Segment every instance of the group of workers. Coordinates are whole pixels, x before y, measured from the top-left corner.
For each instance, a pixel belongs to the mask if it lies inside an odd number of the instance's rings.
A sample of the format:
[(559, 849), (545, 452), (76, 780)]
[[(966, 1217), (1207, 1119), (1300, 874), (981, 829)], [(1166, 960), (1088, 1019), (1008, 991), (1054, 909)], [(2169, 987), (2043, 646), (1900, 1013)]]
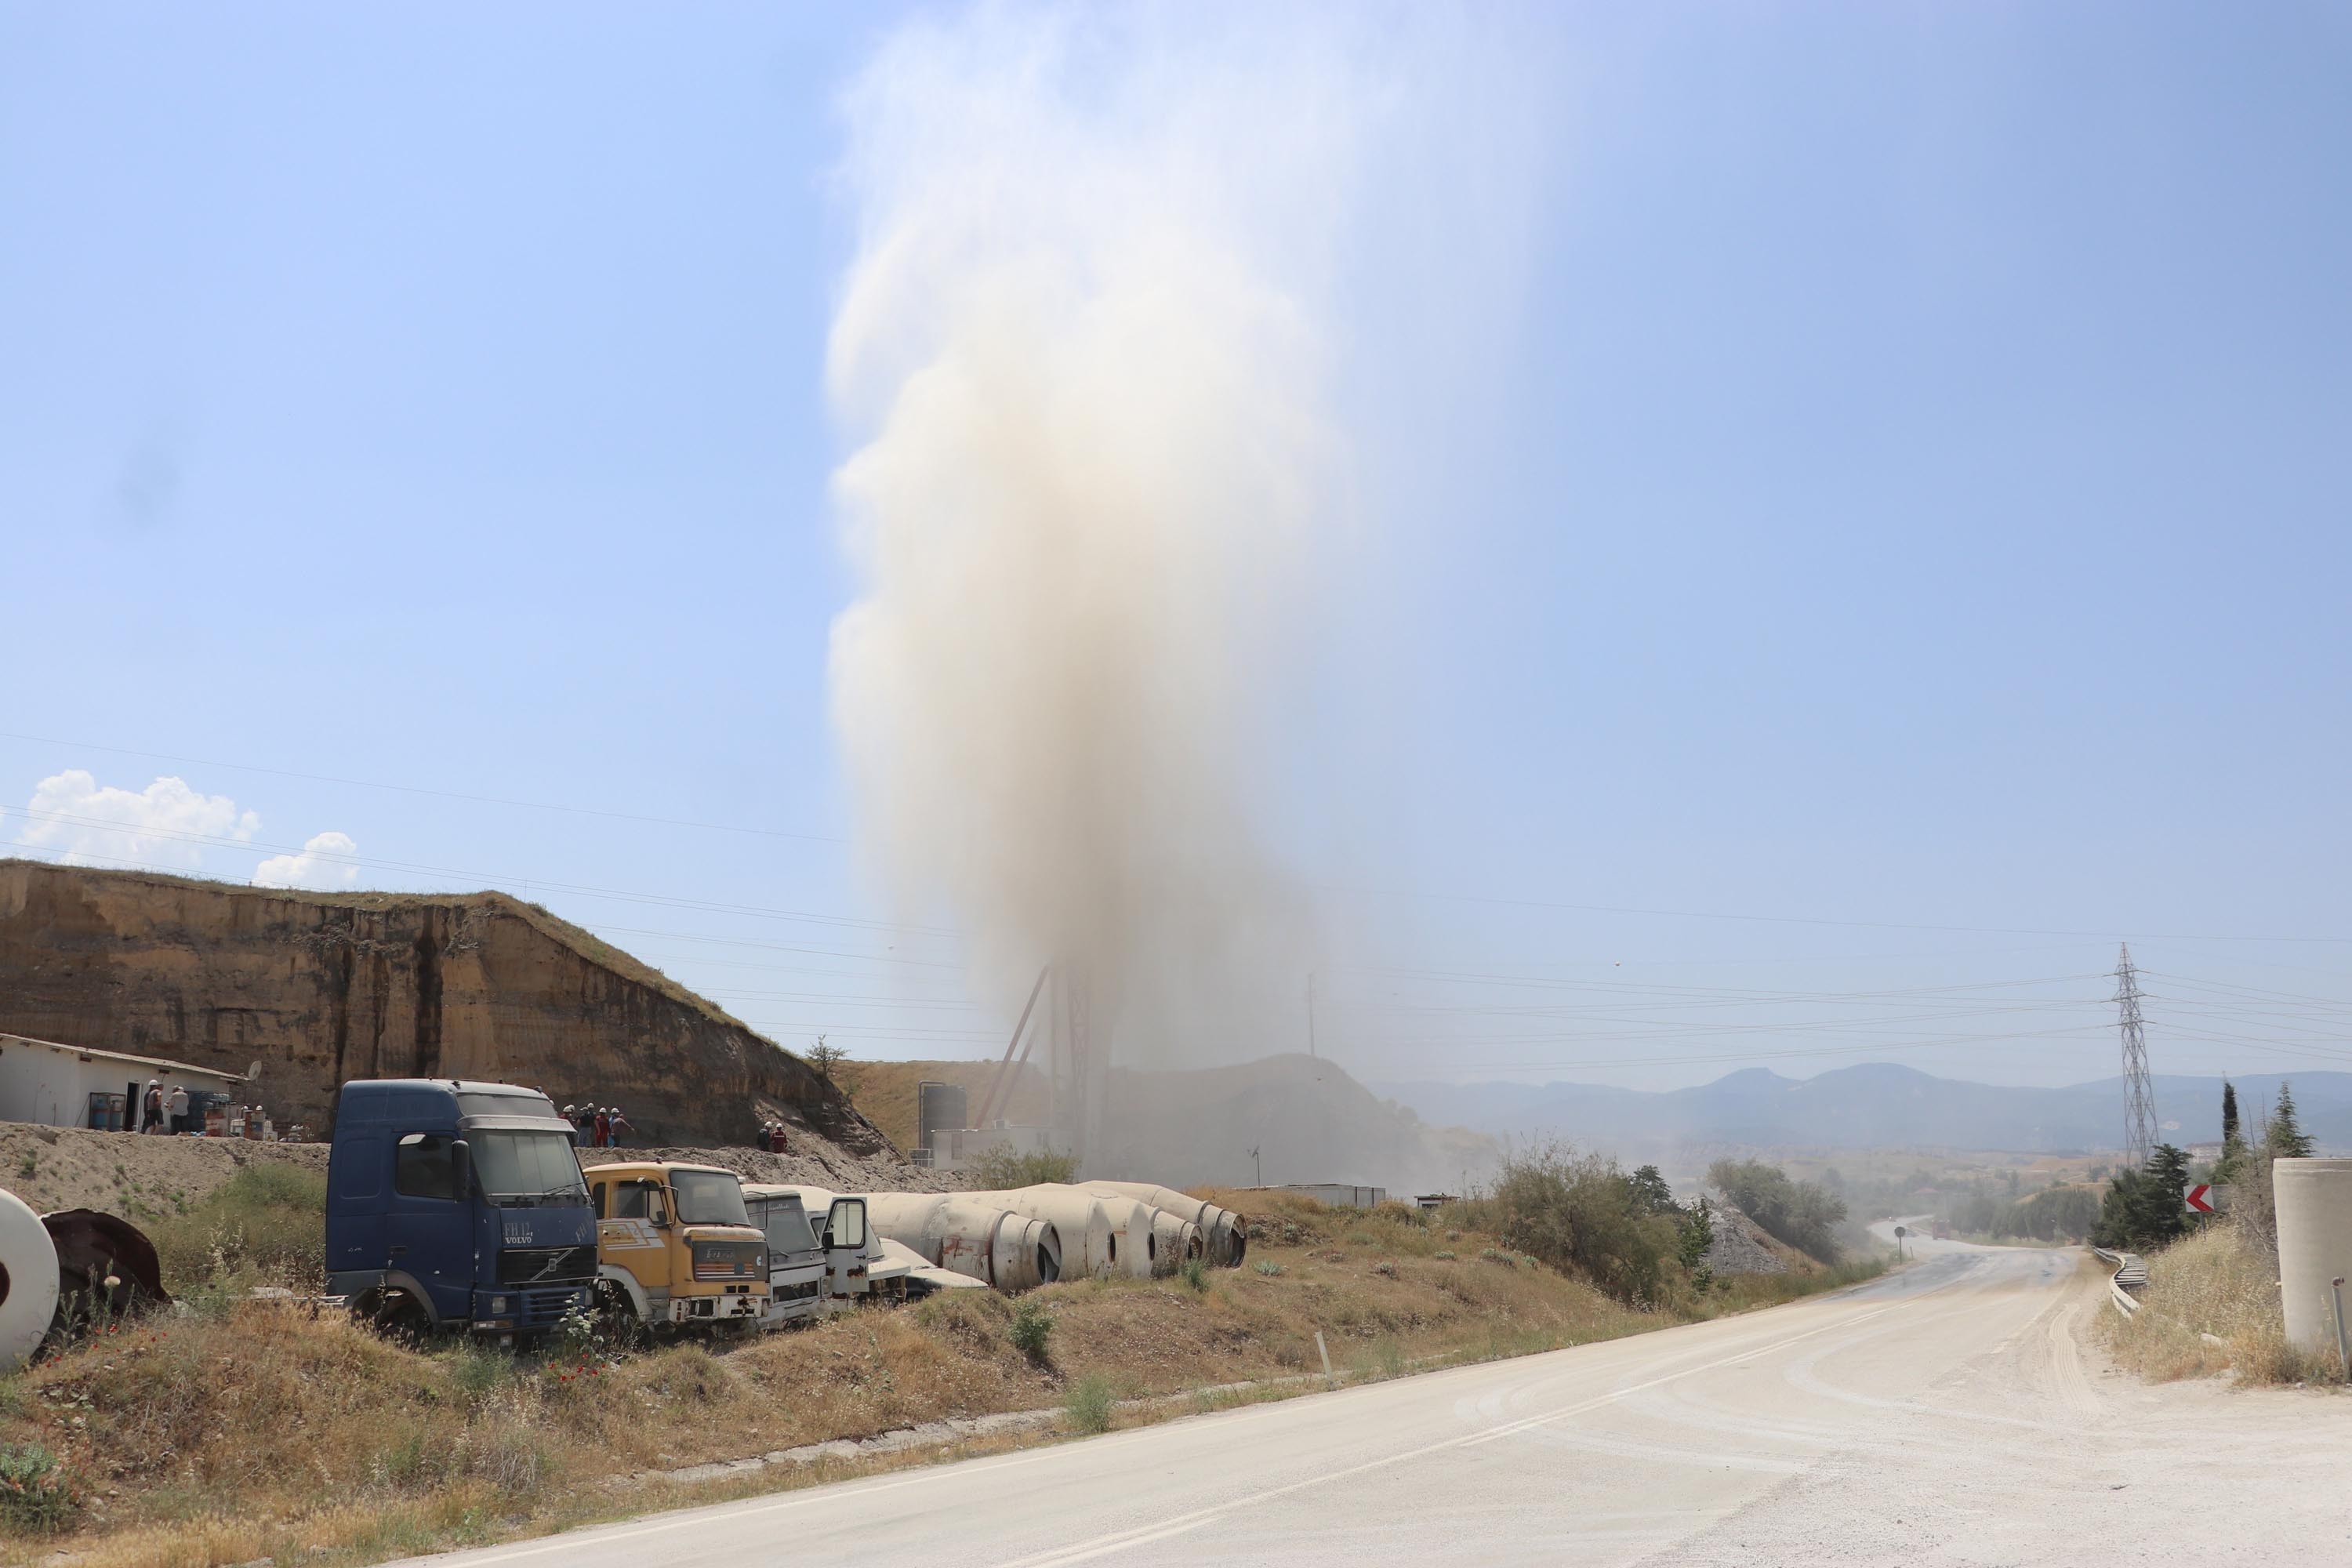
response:
[(179, 1133), (203, 1131), (202, 1127), (192, 1122), (190, 1095), (185, 1086), (175, 1084), (166, 1089), (158, 1079), (152, 1079), (145, 1089), (137, 1127), (143, 1133)]
[(786, 1153), (786, 1124), (779, 1121), (770, 1121), (762, 1123), (755, 1138), (753, 1148), (775, 1153)]
[(617, 1106), (575, 1105), (566, 1104), (561, 1114), (575, 1127), (575, 1139), (580, 1145), (599, 1148), (622, 1146), (627, 1134), (635, 1130)]

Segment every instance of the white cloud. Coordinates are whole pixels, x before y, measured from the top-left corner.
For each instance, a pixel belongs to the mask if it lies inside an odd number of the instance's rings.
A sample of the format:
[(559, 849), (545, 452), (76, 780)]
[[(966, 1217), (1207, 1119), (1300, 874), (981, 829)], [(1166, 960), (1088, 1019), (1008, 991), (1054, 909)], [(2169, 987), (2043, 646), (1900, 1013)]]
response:
[(262, 861), (251, 878), (255, 886), (330, 891), (356, 886), (359, 868), (350, 860), (359, 849), (354, 840), (341, 832), (330, 830), (310, 837), (299, 855), (277, 855)]
[(202, 868), (207, 840), (246, 841), (258, 830), (261, 821), (254, 812), (240, 812), (228, 796), (200, 795), (177, 776), (160, 776), (141, 791), (100, 785), (90, 772), (69, 768), (39, 782), (25, 813), (29, 820), (16, 838), (18, 845), (57, 852), (67, 864), (130, 864), (144, 868), (194, 871)]

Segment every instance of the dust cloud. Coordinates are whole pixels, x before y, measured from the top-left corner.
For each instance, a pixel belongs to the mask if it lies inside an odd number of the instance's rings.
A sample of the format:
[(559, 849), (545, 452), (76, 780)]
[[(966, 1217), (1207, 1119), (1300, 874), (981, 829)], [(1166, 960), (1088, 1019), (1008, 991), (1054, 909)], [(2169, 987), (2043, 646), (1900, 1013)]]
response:
[(1319, 949), (1314, 900), (1276, 846), (1276, 809), (1297, 777), (1298, 721), (1330, 574), (1361, 526), (1335, 317), (1371, 142), (1395, 132), (1409, 37), (1324, 15), (1139, 8), (1105, 14), (984, 6), (955, 21), (914, 24), (891, 36), (844, 100), (849, 147), (840, 177), (856, 236), (828, 342), (828, 391), (854, 449), (835, 476), (835, 500), (859, 591), (832, 628), (833, 711), (865, 850), (908, 914), (946, 913), (967, 933), (973, 994), (1013, 1010), (1045, 962), (1087, 973), (1096, 1030), (1127, 1063), (1169, 1065), (1304, 1048), (1302, 987)]

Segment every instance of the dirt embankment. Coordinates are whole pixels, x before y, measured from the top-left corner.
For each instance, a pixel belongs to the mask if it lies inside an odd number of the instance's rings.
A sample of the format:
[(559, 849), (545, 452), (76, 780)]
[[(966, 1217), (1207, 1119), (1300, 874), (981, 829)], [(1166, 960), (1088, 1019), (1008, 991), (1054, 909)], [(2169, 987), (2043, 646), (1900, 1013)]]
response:
[(812, 1139), (805, 1152), (777, 1154), (749, 1148), (627, 1147), (580, 1149), (579, 1157), (584, 1167), (626, 1161), (660, 1161), (718, 1166), (733, 1172), (746, 1184), (808, 1184), (843, 1192), (936, 1192), (954, 1190), (961, 1178), (923, 1170), (893, 1159), (857, 1159)]
[[(152, 1136), (0, 1123), (0, 1187), (14, 1193), (39, 1213), (81, 1206), (111, 1213), (142, 1224), (188, 1211), (248, 1165), (275, 1163), (325, 1173), (329, 1145), (271, 1143), (228, 1139)], [(843, 1191), (948, 1190), (953, 1181), (890, 1159), (857, 1159), (822, 1141), (810, 1140), (805, 1152), (779, 1155), (745, 1148), (656, 1148), (581, 1149), (582, 1163), (592, 1166), (619, 1160), (660, 1160), (721, 1166), (749, 1182), (810, 1184)]]
[(141, 1224), (168, 1215), (184, 1213), (250, 1164), (275, 1162), (325, 1172), (329, 1151), (325, 1144), (267, 1143), (242, 1140), (155, 1136), (0, 1123), (0, 1187), (15, 1194), (38, 1213), (81, 1206), (114, 1214)]
[(856, 1159), (891, 1158), (888, 1141), (805, 1063), (667, 976), (544, 910), (506, 895), (322, 894), (0, 858), (0, 1030), (80, 1046), (167, 1057), (241, 1074), (259, 1063), (256, 1092), (279, 1122), (327, 1127), (339, 1085), (352, 1078), (422, 1076), (490, 1079), (545, 1088), (555, 1100), (618, 1103), (645, 1136), (667, 1142), (746, 1142), (759, 1121), (774, 1117)]

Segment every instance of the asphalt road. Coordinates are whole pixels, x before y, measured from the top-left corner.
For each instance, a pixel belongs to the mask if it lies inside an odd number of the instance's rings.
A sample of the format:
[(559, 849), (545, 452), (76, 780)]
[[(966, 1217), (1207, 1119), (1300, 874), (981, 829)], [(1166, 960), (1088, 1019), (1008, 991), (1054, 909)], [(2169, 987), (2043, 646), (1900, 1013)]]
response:
[(1914, 1268), (1837, 1296), (1648, 1335), (1231, 1411), (1069, 1444), (698, 1510), (434, 1560), (479, 1568), (928, 1563), (1040, 1568), (1094, 1562), (1120, 1564), (1850, 1563), (2352, 1563), (2352, 1398), (2312, 1392), (2233, 1391), (2210, 1384), (2148, 1386), (2105, 1369), (2090, 1343), (2105, 1281), (2074, 1254), (1928, 1242)]

